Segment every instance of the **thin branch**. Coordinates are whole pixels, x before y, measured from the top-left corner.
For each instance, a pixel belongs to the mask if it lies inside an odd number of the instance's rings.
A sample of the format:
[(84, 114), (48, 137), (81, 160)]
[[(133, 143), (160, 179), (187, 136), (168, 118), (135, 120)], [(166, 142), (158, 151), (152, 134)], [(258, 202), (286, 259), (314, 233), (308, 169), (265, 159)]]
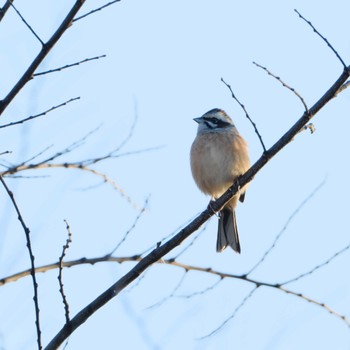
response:
[(21, 89), (25, 86), (28, 81), (32, 79), (33, 74), (51, 50), (71, 24), (73, 19), (85, 2), (87, 0), (76, 0), (75, 3), (57, 30), (45, 44), (43, 44), (42, 48), (39, 53), (16, 84), (3, 100), (0, 101), (0, 115), (1, 115)]
[(207, 228), (207, 223), (205, 223), (203, 227), (204, 228), (201, 228), (195, 236), (194, 234), (194, 236), (190, 243), (185, 247), (178, 253), (172, 258), (175, 260), (176, 260), (182, 255), (192, 246), (193, 246), (196, 241)]
[(262, 263), (267, 257), (275, 247), (277, 243), (281, 237), (286, 231), (290, 223), (296, 216), (300, 211), (323, 186), (324, 185), (326, 180), (323, 180), (299, 205), (290, 216), (284, 225), (282, 229), (277, 235), (274, 240), (272, 244), (265, 252), (262, 257), (258, 261), (246, 274), (246, 275), (250, 275), (253, 271), (255, 271), (257, 267), (261, 265)]
[(202, 290), (185, 295), (176, 295), (177, 298), (180, 298), (189, 299), (196, 296), (203, 295), (210, 291), (215, 289), (224, 279), (223, 278), (219, 278), (216, 282)]
[(235, 317), (238, 312), (246, 303), (253, 295), (255, 292), (259, 287), (257, 284), (246, 296), (241, 302), (235, 309), (231, 315), (225, 320), (216, 328), (208, 334), (198, 339), (202, 340), (209, 337), (213, 335), (223, 328), (227, 323)]
[(279, 77), (275, 75), (265, 67), (253, 61), (253, 64), (262, 69), (269, 75), (273, 77), (277, 80), (285, 87), (294, 93), (299, 99), (302, 103), (305, 109), (306, 113), (309, 113), (309, 109), (305, 101), (301, 95), (293, 88), (288, 85)]
[(77, 21), (86, 17), (103, 9), (104, 9), (109, 6), (115, 3), (121, 1), (119, 0), (116, 0), (112, 1), (104, 5), (89, 12), (74, 19), (73, 22)]
[(38, 286), (36, 278), (36, 272), (34, 260), (35, 260), (31, 244), (30, 235), (30, 230), (26, 225), (23, 218), (15, 199), (13, 194), (8, 187), (4, 180), (2, 176), (0, 176), (0, 180), (8, 195), (14, 207), (17, 214), (19, 220), (24, 231), (26, 238), (27, 247), (29, 254), (31, 264), (30, 273), (32, 277), (34, 292), (34, 297), (33, 297), (35, 309), (35, 315), (36, 319), (35, 323), (36, 325), (37, 337), (38, 349), (41, 350), (42, 348), (41, 336), (40, 319), (39, 315), (40, 311), (39, 306), (38, 290)]
[[(278, 283), (268, 283), (250, 278), (246, 275), (239, 275), (222, 272), (208, 268), (201, 267), (185, 264), (175, 261), (172, 259), (161, 259), (153, 262), (159, 264), (166, 264), (184, 269), (185, 272), (194, 271), (205, 273), (220, 277), (220, 280), (207, 289), (213, 289), (222, 279), (229, 278), (244, 281), (255, 285), (255, 289), (262, 286), (279, 290), (288, 294), (291, 294), (323, 308), (338, 318), (340, 318), (346, 325), (350, 327), (350, 320), (332, 309), (324, 303), (319, 302), (300, 293), (298, 293), (284, 287), (285, 284), (290, 282)], [(144, 262), (144, 258), (138, 255), (127, 257), (113, 257), (107, 255), (103, 257), (93, 258), (83, 258), (71, 261), (62, 261), (62, 267), (72, 267), (84, 264), (89, 264), (94, 265), (103, 262), (115, 262), (119, 263), (128, 262), (139, 262), (132, 270)], [(13, 275), (0, 279), (0, 286), (11, 282), (14, 282), (23, 277), (30, 275), (30, 269)], [(59, 262), (35, 268), (37, 273), (42, 273), (50, 270), (59, 268)], [(72, 319), (66, 327), (75, 326), (74, 321), (77, 316), (81, 314), (82, 310), (79, 314)], [(111, 289), (110, 293), (114, 293), (118, 292), (118, 289)], [(338, 256), (345, 251), (345, 249), (332, 257)], [(88, 307), (84, 309), (86, 313), (91, 311)], [(202, 292), (196, 292), (192, 295), (202, 294)], [(245, 300), (240, 304), (242, 304), (239, 308), (244, 304)], [(125, 275), (121, 280), (126, 279)], [(53, 343), (48, 345), (53, 347)], [(100, 300), (101, 296), (96, 299)], [(236, 313), (237, 309), (233, 312)], [(232, 319), (233, 316), (229, 318)], [(49, 347), (45, 349), (50, 349)]]
[(16, 125), (21, 124), (28, 121), (32, 120), (45, 115), (54, 110), (64, 106), (70, 103), (79, 99), (81, 98), (79, 97), (75, 97), (60, 104), (52, 107), (45, 111), (35, 115), (31, 116), (28, 117), (18, 121), (9, 123), (8, 124), (0, 125), (0, 129), (3, 128)]
[(10, 3), (13, 8), (17, 14), (21, 19), (27, 27), (36, 38), (41, 44), (43, 47), (44, 45), (44, 43), (25, 19), (22, 15), (13, 4), (12, 2)]
[(182, 285), (187, 275), (186, 269), (182, 276), (175, 287), (174, 287), (172, 292), (168, 295), (154, 304), (147, 307), (146, 310), (147, 310), (158, 307), (162, 305), (167, 301), (174, 297), (176, 292)]
[(306, 301), (310, 303), (321, 307), (328, 311), (330, 314), (344, 321), (347, 326), (350, 327), (350, 320), (346, 318), (346, 316), (339, 313), (334, 310), (324, 303), (322, 303), (310, 298), (305, 295), (301, 293), (297, 293), (287, 289), (280, 285), (278, 289), (288, 294), (290, 294), (305, 300)]
[(262, 146), (264, 152), (266, 152), (266, 148), (262, 139), (262, 137), (259, 132), (256, 125), (250, 117), (246, 110), (245, 106), (239, 101), (233, 92), (232, 88), (231, 87), (228, 83), (225, 82), (223, 78), (221, 78), (221, 80), (227, 87), (230, 90), (232, 98), (236, 100), (236, 101), (244, 111), (247, 118), (249, 120), (253, 127), (259, 139)]
[[(67, 169), (74, 169), (83, 171), (88, 172), (102, 178), (104, 182), (110, 185), (125, 199), (136, 209), (139, 208), (139, 205), (133, 201), (131, 197), (112, 179), (105, 174), (96, 170), (80, 164), (78, 163), (48, 163), (46, 161), (36, 164), (31, 164), (13, 167), (0, 173), (0, 176), (11, 175), (18, 172), (23, 171), (38, 169), (60, 168)], [(59, 153), (55, 156), (57, 157), (63, 154)]]
[(314, 27), (310, 21), (309, 21), (298, 12), (298, 10), (294, 9), (294, 10), (299, 16), (299, 18), (303, 19), (313, 30), (317, 35), (323, 39), (323, 40), (333, 52), (342, 64), (345, 70), (349, 69), (343, 60), (338, 53), (325, 37)]
[(322, 263), (316, 266), (310, 270), (306, 272), (301, 274), (298, 276), (286, 281), (282, 283), (281, 284), (281, 285), (285, 285), (296, 281), (312, 274), (316, 271), (327, 265), (331, 262), (336, 258), (345, 252), (350, 249), (350, 244), (347, 245), (347, 246), (338, 251), (325, 261)]
[(64, 287), (62, 275), (63, 269), (63, 260), (66, 254), (66, 252), (69, 248), (70, 244), (72, 241), (72, 235), (69, 224), (66, 220), (64, 220), (65, 222), (68, 235), (68, 237), (64, 246), (63, 247), (61, 256), (59, 258), (59, 272), (58, 276), (59, 286), (59, 290), (62, 297), (62, 301), (64, 305), (65, 313), (66, 323), (68, 323), (70, 319), (69, 312), (69, 305), (64, 291)]
[(149, 200), (149, 196), (148, 196), (145, 201), (143, 206), (140, 210), (138, 215), (136, 217), (132, 225), (126, 232), (123, 237), (115, 247), (107, 256), (110, 256), (114, 254), (118, 249), (125, 241), (131, 232), (133, 231), (141, 217), (146, 210), (148, 205)]
[(142, 149), (133, 151), (130, 151), (122, 153), (115, 153), (120, 149), (119, 145), (118, 147), (107, 154), (103, 156), (94, 158), (92, 158), (80, 161), (79, 163), (84, 166), (91, 165), (95, 164), (108, 159), (117, 158), (133, 155), (144, 153), (161, 149), (164, 146), (156, 146)]
[(53, 69), (33, 74), (33, 77), (49, 74), (55, 72), (61, 71), (66, 69), (69, 68), (80, 65), (81, 64), (94, 60), (98, 60), (99, 59), (104, 58), (107, 56), (104, 54), (102, 55), (90, 58), (87, 58), (78, 62), (77, 62)]

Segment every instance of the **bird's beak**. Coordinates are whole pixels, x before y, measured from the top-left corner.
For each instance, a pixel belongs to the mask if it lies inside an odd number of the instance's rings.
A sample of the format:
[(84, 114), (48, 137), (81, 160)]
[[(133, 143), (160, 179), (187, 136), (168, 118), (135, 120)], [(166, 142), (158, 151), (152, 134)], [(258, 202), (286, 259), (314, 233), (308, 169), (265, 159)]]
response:
[(203, 121), (202, 117), (199, 117), (197, 118), (192, 119), (199, 124)]

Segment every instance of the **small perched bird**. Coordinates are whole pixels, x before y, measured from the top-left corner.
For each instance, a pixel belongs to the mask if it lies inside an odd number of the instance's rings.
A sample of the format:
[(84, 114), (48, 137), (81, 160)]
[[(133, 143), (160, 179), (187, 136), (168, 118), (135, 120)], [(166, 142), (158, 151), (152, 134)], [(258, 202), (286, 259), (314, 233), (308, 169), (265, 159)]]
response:
[[(247, 144), (239, 133), (232, 120), (223, 110), (215, 108), (209, 111), (199, 118), (193, 118), (198, 124), (197, 135), (192, 145), (190, 155), (192, 175), (197, 185), (202, 192), (210, 195), (214, 199), (219, 198), (234, 182), (238, 177), (246, 172), (250, 166)], [(220, 214), (218, 228), (217, 244), (216, 248), (217, 252), (222, 252), (227, 246), (231, 246), (235, 252), (241, 253), (241, 251), (236, 221), (235, 210), (239, 199), (243, 203), (247, 184), (221, 209)]]

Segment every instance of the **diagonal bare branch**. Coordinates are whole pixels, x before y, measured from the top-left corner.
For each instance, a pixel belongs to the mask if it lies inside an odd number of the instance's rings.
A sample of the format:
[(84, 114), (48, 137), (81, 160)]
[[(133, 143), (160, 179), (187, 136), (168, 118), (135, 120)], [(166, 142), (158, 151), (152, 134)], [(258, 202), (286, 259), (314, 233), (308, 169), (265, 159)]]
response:
[(246, 116), (252, 125), (257, 135), (262, 146), (264, 152), (266, 152), (266, 148), (263, 141), (262, 137), (259, 132), (255, 123), (250, 117), (244, 105), (238, 100), (229, 84), (225, 82), (223, 78), (221, 78), (221, 80), (227, 87), (230, 90), (232, 98), (238, 103), (245, 113)]
[(104, 9), (109, 6), (121, 1), (122, 0), (113, 0), (106, 4), (89, 12), (74, 19), (73, 22), (80, 20), (88, 16)]
[(83, 60), (70, 64), (68, 64), (64, 66), (52, 69), (49, 70), (36, 73), (33, 74), (33, 77), (49, 74), (55, 72), (61, 71), (66, 69), (69, 68), (80, 65), (84, 63), (103, 58), (107, 57), (106, 56), (105, 54), (102, 55), (90, 58), (87, 58)]
[(22, 15), (17, 9), (11, 1), (11, 5), (17, 14), (19, 16), (26, 26), (30, 31), (36, 38), (41, 44), (42, 45), (44, 45), (44, 43), (38, 35), (25, 19)]
[(70, 103), (79, 99), (81, 98), (79, 97), (75, 97), (60, 104), (52, 107), (43, 112), (40, 113), (23, 119), (15, 122), (7, 123), (9, 124), (0, 125), (0, 129), (24, 123), (28, 121), (32, 120), (45, 115), (52, 111), (64, 106)]
[(249, 275), (254, 271), (260, 266), (275, 247), (277, 243), (283, 234), (284, 234), (288, 227), (290, 223), (300, 211), (307, 203), (310, 199), (314, 197), (317, 192), (322, 188), (325, 183), (324, 179), (299, 205), (290, 216), (284, 225), (282, 229), (277, 235), (274, 240), (271, 246), (267, 249), (263, 255), (246, 274), (247, 275)]
[(43, 44), (42, 48), (39, 53), (32, 62), (25, 72), (5, 98), (0, 101), (0, 116), (22, 88), (26, 85), (28, 81), (32, 79), (33, 74), (42, 62), (64, 33), (71, 25), (73, 19), (85, 2), (87, 0), (76, 0), (75, 3), (59, 27), (56, 31), (47, 42)]
[(293, 88), (291, 87), (283, 81), (280, 77), (275, 75), (265, 67), (255, 62), (253, 62), (253, 64), (262, 69), (269, 75), (273, 77), (278, 81), (285, 87), (294, 93), (299, 99), (303, 105), (305, 109), (306, 112), (309, 113), (309, 109), (305, 101), (301, 95)]
[(322, 39), (328, 46), (333, 52), (341, 63), (343, 65), (344, 69), (349, 69), (343, 60), (338, 53), (326, 38), (313, 26), (313, 24), (304, 17), (302, 16), (298, 10), (294, 9), (294, 11), (298, 14), (299, 18), (303, 19), (313, 30), (318, 36), (322, 38)]

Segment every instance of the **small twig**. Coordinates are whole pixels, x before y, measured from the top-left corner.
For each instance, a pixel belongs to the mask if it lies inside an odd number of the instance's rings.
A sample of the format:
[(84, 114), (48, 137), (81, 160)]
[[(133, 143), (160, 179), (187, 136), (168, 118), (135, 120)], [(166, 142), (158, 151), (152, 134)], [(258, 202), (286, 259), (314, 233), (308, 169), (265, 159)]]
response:
[(312, 304), (314, 304), (323, 308), (329, 312), (332, 315), (340, 319), (347, 324), (348, 327), (350, 327), (350, 320), (346, 318), (346, 316), (339, 313), (334, 310), (324, 303), (322, 303), (308, 297), (301, 293), (297, 293), (287, 289), (282, 286), (279, 286), (278, 289), (288, 294), (290, 294), (302, 299)]
[(333, 52), (342, 64), (345, 70), (349, 70), (347, 66), (336, 50), (334, 48), (324, 36), (314, 27), (310, 21), (309, 21), (298, 12), (298, 10), (294, 9), (294, 10), (299, 16), (299, 18), (303, 19), (313, 30), (316, 34), (322, 38), (323, 40)]
[(296, 281), (307, 276), (312, 274), (316, 271), (333, 261), (335, 258), (339, 256), (345, 252), (350, 249), (350, 244), (347, 245), (347, 246), (338, 251), (325, 261), (322, 263), (316, 266), (310, 270), (304, 273), (303, 273), (296, 277), (281, 283), (281, 285), (285, 285)]
[(58, 153), (49, 159), (36, 164), (30, 164), (26, 165), (16, 166), (7, 170), (0, 172), (0, 176), (11, 175), (18, 172), (22, 171), (38, 169), (60, 168), (71, 169), (75, 169), (80, 170), (91, 173), (97, 176), (102, 178), (104, 182), (110, 185), (125, 199), (135, 208), (139, 208), (139, 205), (133, 201), (131, 197), (112, 179), (105, 174), (96, 170), (83, 165), (79, 163), (46, 163), (53, 158), (57, 158), (65, 153)]
[(44, 46), (44, 42), (41, 39), (36, 33), (33, 29), (21, 14), (13, 4), (11, 1), (11, 5), (12, 7), (27, 27), (37, 39), (41, 44), (43, 46)]
[(115, 3), (121, 1), (119, 0), (116, 0), (112, 1), (104, 5), (89, 12), (74, 19), (73, 22), (77, 21), (86, 17), (103, 9)]
[(61, 256), (59, 258), (59, 272), (58, 276), (59, 286), (59, 290), (62, 297), (62, 301), (64, 305), (66, 322), (67, 324), (70, 320), (69, 311), (69, 306), (64, 290), (64, 286), (62, 277), (63, 267), (63, 260), (66, 254), (67, 249), (69, 248), (70, 244), (72, 241), (72, 235), (69, 224), (66, 220), (64, 220), (66, 227), (68, 235), (68, 237), (64, 246), (63, 247)]
[(184, 281), (187, 275), (186, 269), (181, 278), (170, 294), (166, 296), (165, 297), (154, 304), (151, 305), (146, 308), (146, 310), (147, 310), (161, 306), (163, 304), (170, 299), (175, 296), (176, 291), (180, 288)]
[(203, 295), (210, 291), (214, 289), (224, 280), (223, 278), (219, 278), (217, 281), (208, 287), (202, 290), (185, 295), (176, 295), (177, 298), (180, 298), (189, 299), (196, 296)]
[(118, 147), (107, 154), (103, 156), (94, 158), (86, 159), (79, 162), (81, 164), (85, 166), (90, 165), (92, 165), (105, 160), (108, 159), (125, 157), (126, 156), (134, 155), (143, 153), (158, 150), (160, 149), (164, 146), (156, 146), (142, 149), (133, 151), (130, 151), (122, 153), (115, 153), (120, 149), (119, 145)]
[(288, 85), (279, 77), (275, 75), (265, 67), (253, 61), (253, 64), (262, 69), (269, 75), (273, 77), (277, 80), (285, 87), (291, 91), (299, 98), (303, 105), (305, 109), (306, 113), (310, 114), (309, 113), (309, 109), (307, 105), (301, 95), (293, 88)]
[(7, 123), (9, 124), (0, 125), (0, 129), (3, 128), (16, 125), (21, 124), (28, 121), (32, 120), (45, 115), (54, 110), (64, 106), (70, 103), (79, 99), (81, 98), (79, 97), (75, 97), (60, 104), (52, 107), (45, 111), (40, 113), (15, 122)]
[(271, 246), (267, 249), (263, 255), (259, 260), (246, 274), (247, 276), (257, 269), (267, 257), (275, 247), (277, 243), (281, 237), (286, 231), (290, 223), (296, 216), (300, 211), (308, 202), (322, 187), (325, 184), (326, 180), (323, 180), (299, 205), (290, 216), (284, 225), (282, 229), (277, 235), (274, 240)]
[(29, 228), (27, 227), (11, 190), (9, 189), (2, 176), (0, 176), (0, 180), (7, 193), (8, 194), (17, 214), (19, 220), (25, 233), (26, 239), (27, 247), (29, 254), (31, 264), (30, 273), (32, 277), (34, 292), (34, 297), (33, 297), (35, 309), (35, 313), (36, 321), (35, 321), (37, 333), (37, 337), (38, 349), (41, 350), (42, 348), (41, 336), (40, 319), (39, 315), (40, 311), (39, 307), (38, 288), (38, 284), (36, 278), (36, 270), (34, 261), (35, 259), (31, 245), (30, 232)]
[(201, 337), (199, 340), (202, 340), (207, 338), (213, 335), (223, 328), (229, 321), (235, 317), (238, 312), (252, 296), (259, 287), (259, 285), (256, 285), (245, 297), (241, 302), (235, 309), (231, 315), (227, 318), (216, 328), (208, 334)]
[(11, 151), (7, 151), (9, 150), (1, 152), (0, 151), (0, 156), (7, 154), (11, 154), (13, 152)]
[(61, 71), (74, 66), (78, 66), (79, 65), (93, 60), (97, 60), (101, 58), (105, 58), (107, 56), (104, 54), (102, 55), (90, 58), (87, 58), (78, 62), (72, 63), (73, 64), (68, 64), (64, 66), (57, 68), (33, 74), (33, 77), (39, 76), (55, 72)]
[(136, 226), (139, 220), (143, 214), (145, 212), (148, 205), (149, 200), (149, 196), (148, 196), (145, 201), (143, 206), (140, 210), (138, 215), (136, 217), (132, 225), (126, 232), (123, 237), (115, 247), (107, 256), (112, 256), (115, 252), (125, 241), (129, 235), (133, 230)]
[(196, 235), (194, 235), (194, 236), (190, 243), (185, 247), (177, 254), (172, 258), (175, 260), (176, 260), (190, 248), (200, 236), (207, 228), (207, 223), (205, 223), (202, 229), (198, 231)]
[(245, 106), (239, 101), (233, 92), (233, 91), (230, 85), (227, 83), (225, 81), (222, 77), (221, 80), (227, 87), (230, 90), (232, 98), (236, 100), (236, 101), (244, 111), (247, 118), (249, 120), (253, 127), (259, 139), (263, 149), (264, 153), (266, 152), (266, 148), (262, 139), (262, 137), (259, 132), (256, 125), (250, 117), (246, 110)]

